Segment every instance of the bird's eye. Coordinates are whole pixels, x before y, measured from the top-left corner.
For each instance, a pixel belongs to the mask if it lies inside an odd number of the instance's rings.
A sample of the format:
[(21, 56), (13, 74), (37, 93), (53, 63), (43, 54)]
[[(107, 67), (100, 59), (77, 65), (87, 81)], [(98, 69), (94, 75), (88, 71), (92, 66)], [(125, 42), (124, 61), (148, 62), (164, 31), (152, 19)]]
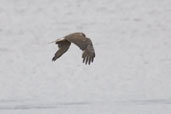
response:
[(86, 36), (83, 32), (81, 35), (85, 37), (86, 37)]

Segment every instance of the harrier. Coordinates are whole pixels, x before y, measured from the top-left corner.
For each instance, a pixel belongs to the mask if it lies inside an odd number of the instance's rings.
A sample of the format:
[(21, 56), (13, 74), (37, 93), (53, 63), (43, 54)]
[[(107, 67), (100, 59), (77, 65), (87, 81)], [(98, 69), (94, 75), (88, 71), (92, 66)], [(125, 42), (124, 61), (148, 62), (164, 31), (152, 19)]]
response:
[(58, 40), (54, 41), (58, 46), (59, 49), (57, 51), (52, 59), (52, 61), (54, 61), (63, 55), (69, 48), (71, 44), (72, 43), (73, 43), (79, 47), (83, 52), (82, 54), (83, 62), (83, 63), (88, 64), (90, 64), (92, 61), (93, 63), (93, 61), (95, 57), (95, 53), (92, 42), (89, 38), (87, 38), (85, 34), (81, 32), (75, 32), (77, 33), (73, 33), (68, 35), (61, 39), (56, 39)]

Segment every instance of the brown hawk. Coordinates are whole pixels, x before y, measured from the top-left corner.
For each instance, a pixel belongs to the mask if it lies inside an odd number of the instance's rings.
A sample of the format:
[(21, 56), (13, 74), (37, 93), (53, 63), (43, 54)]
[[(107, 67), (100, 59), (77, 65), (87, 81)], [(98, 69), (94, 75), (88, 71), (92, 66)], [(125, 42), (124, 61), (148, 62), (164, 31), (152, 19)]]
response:
[(82, 56), (83, 60), (83, 63), (88, 64), (86, 63), (90, 64), (92, 61), (93, 63), (93, 61), (95, 57), (95, 53), (92, 42), (91, 41), (89, 38), (87, 38), (85, 34), (81, 32), (75, 32), (77, 33), (73, 33), (68, 35), (61, 39), (56, 39), (58, 40), (54, 41), (58, 46), (59, 49), (57, 51), (52, 59), (52, 61), (54, 61), (63, 55), (69, 48), (71, 44), (72, 43), (76, 44), (83, 52)]

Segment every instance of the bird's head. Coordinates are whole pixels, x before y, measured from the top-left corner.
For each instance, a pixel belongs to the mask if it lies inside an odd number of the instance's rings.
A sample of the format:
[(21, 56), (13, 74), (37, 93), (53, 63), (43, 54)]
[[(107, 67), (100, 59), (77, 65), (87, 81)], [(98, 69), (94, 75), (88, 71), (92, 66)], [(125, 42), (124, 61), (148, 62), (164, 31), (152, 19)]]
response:
[(80, 36), (86, 37), (86, 35), (85, 34), (81, 32), (80, 34), (79, 32)]
[(82, 32), (82, 36), (86, 37), (87, 36), (83, 33)]

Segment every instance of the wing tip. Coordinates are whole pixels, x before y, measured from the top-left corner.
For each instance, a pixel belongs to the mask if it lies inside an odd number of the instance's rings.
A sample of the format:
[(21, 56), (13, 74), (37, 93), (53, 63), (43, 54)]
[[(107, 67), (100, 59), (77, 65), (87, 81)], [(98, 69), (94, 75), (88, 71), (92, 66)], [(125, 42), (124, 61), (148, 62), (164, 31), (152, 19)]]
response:
[(85, 65), (91, 65), (89, 64), (93, 63), (94, 59), (94, 57), (88, 57), (90, 58), (86, 57), (83, 57), (83, 63), (85, 63)]

